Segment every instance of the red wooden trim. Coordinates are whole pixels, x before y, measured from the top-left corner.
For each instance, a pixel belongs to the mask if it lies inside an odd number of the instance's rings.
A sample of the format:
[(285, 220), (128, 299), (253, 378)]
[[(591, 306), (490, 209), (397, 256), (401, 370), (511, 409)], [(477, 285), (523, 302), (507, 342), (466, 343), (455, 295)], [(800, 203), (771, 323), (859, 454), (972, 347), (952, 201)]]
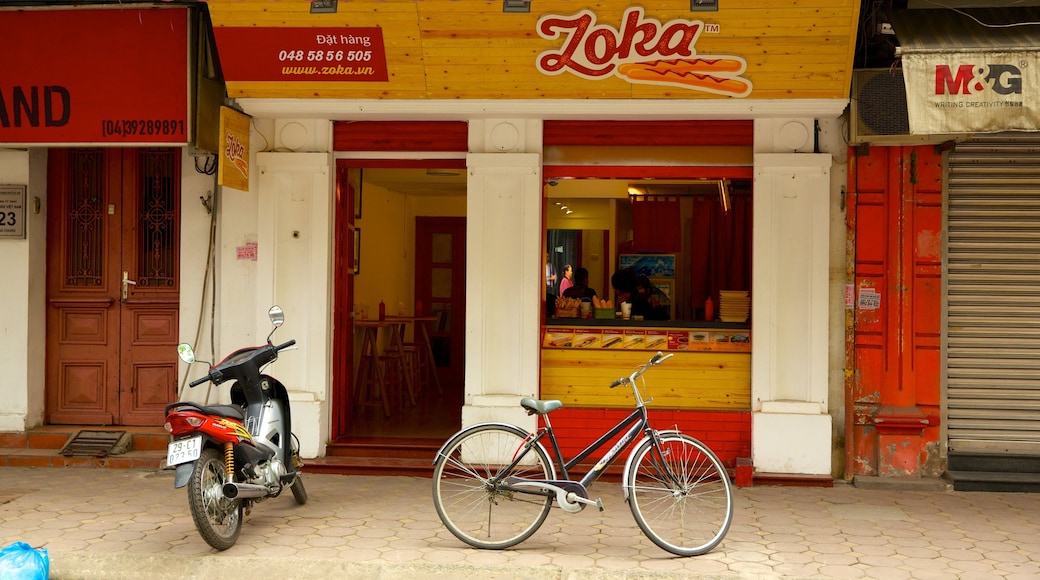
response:
[(466, 161), (463, 157), (456, 159), (337, 159), (336, 164), (339, 169), (347, 167), (356, 168), (435, 168), (466, 169)]
[(334, 151), (457, 151), (464, 152), (468, 151), (468, 124), (463, 121), (342, 121), (334, 123)]
[(639, 146), (751, 146), (753, 142), (753, 120), (655, 121), (579, 121), (560, 120), (543, 122), (543, 145), (548, 146), (584, 145)]
[(751, 179), (753, 175), (753, 167), (749, 166), (632, 166), (544, 165), (542, 175), (546, 178), (601, 178), (634, 179), (650, 178), (665, 179), (695, 179), (699, 178), (716, 179), (726, 178), (735, 179), (742, 178)]

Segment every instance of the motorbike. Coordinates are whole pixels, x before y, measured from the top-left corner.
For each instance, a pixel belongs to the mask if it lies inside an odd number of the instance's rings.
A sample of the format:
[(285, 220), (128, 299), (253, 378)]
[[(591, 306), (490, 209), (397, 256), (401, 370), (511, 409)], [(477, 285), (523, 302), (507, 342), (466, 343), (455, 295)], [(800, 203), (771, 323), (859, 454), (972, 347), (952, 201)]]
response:
[[(202, 405), (185, 400), (167, 405), (165, 429), (172, 435), (168, 448), (167, 467), (175, 467), (174, 488), (187, 487), (190, 510), (197, 529), (204, 540), (216, 550), (226, 550), (235, 544), (240, 534), (244, 516), (249, 515), (253, 505), (265, 499), (277, 497), (288, 487), (298, 504), (305, 504), (308, 498), (300, 470), (303, 465), (299, 452), (299, 442), (292, 432), (289, 399), (285, 386), (274, 378), (263, 373), (263, 368), (277, 359), (280, 352), (296, 344), (295, 339), (275, 346), (270, 340), (274, 333), (284, 322), (284, 312), (274, 305), (268, 313), (273, 327), (264, 345), (242, 348), (233, 352), (217, 365), (211, 366), (206, 376), (188, 383), (192, 388), (210, 381), (216, 385), (232, 380), (230, 405)], [(177, 346), (180, 359), (189, 364), (197, 362), (191, 345), (181, 344)]]

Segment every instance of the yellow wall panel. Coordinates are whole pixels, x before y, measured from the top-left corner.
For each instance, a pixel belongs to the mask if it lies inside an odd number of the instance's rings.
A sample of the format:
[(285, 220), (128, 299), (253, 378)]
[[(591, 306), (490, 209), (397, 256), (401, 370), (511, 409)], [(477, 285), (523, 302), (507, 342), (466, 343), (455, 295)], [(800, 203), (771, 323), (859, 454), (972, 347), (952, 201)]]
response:
[[(674, 356), (645, 374), (644, 398), (653, 398), (652, 407), (666, 409), (749, 410), (751, 386), (750, 353), (702, 352), (675, 352)], [(607, 388), (613, 381), (632, 372), (636, 366), (647, 362), (653, 353), (649, 351), (632, 351), (557, 349), (546, 348), (542, 351), (541, 398), (561, 400), (566, 406), (600, 408), (632, 408), (634, 403), (630, 387)]]
[[(587, 6), (596, 14), (597, 24), (619, 28), (624, 11), (633, 5), (629, 2), (605, 0), (589, 5), (563, 1), (537, 0), (530, 14), (503, 14), (498, 0), (359, 0), (339, 3), (338, 14), (310, 14), (307, 0), (208, 0), (214, 27), (252, 27), (381, 28), (390, 78), (385, 82), (227, 82), (230, 95), (241, 97), (389, 99), (486, 99), (571, 98), (704, 99), (733, 98), (683, 88), (632, 83), (616, 77), (603, 80), (588, 80), (568, 72), (548, 76), (537, 69), (535, 60), (542, 52), (561, 49), (564, 41), (540, 38), (536, 21), (545, 13), (568, 17)], [(673, 19), (700, 20), (706, 24), (694, 47), (699, 55), (732, 55), (747, 60), (747, 70), (742, 76), (754, 86), (748, 98), (848, 98), (859, 11), (858, 0), (729, 0), (715, 13), (690, 13), (688, 0), (668, 0), (644, 6), (645, 18), (665, 23)]]

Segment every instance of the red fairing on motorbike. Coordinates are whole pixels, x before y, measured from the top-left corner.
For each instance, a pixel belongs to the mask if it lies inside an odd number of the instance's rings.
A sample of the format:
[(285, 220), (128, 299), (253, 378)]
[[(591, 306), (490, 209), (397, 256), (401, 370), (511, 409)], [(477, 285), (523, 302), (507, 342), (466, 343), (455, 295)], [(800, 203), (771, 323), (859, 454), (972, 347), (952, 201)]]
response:
[(195, 411), (181, 410), (172, 412), (167, 417), (168, 431), (176, 438), (192, 434), (198, 432), (206, 435), (219, 444), (230, 443), (237, 444), (243, 441), (251, 441), (251, 435), (241, 422), (229, 418), (210, 416)]

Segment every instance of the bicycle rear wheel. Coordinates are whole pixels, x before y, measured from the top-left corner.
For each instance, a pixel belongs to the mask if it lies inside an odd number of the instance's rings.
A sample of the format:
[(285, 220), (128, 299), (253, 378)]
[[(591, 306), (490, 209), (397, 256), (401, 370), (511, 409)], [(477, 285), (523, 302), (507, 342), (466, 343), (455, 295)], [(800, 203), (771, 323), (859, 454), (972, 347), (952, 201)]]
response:
[(687, 435), (673, 432), (660, 435), (660, 454), (651, 439), (646, 441), (636, 449), (625, 476), (629, 502), (634, 518), (647, 537), (664, 550), (680, 556), (692, 556), (707, 553), (719, 544), (729, 529), (732, 520), (733, 506), (732, 488), (725, 467), (713, 452), (701, 442)]
[(503, 478), (554, 479), (554, 469), (542, 446), (534, 445), (517, 466), (506, 474), (505, 469), (523, 450), (528, 433), (517, 427), (501, 424), (476, 425), (458, 434), (445, 445), (434, 463), (433, 484), (434, 505), (443, 523), (457, 538), (474, 547), (484, 549), (503, 549), (516, 545), (531, 536), (545, 520), (553, 500), (552, 496), (509, 490), (503, 483)]

